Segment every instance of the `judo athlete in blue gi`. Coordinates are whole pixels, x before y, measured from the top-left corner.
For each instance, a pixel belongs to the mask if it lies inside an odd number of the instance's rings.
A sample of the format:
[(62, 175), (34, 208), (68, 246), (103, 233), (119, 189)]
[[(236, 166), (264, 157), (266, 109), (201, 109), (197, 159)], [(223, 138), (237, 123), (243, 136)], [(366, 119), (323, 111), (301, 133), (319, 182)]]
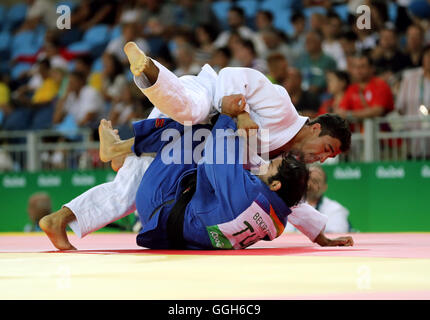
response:
[[(291, 156), (278, 157), (268, 164), (267, 173), (259, 176), (252, 175), (244, 166), (244, 138), (236, 133), (236, 124), (230, 116), (221, 113), (214, 125), (196, 125), (188, 128), (170, 119), (156, 119), (144, 120), (134, 124), (135, 136), (134, 151), (138, 157), (143, 153), (158, 153), (142, 179), (136, 195), (136, 207), (143, 227), (136, 239), (139, 246), (156, 249), (243, 249), (261, 240), (272, 240), (282, 234), (290, 211), (290, 207), (296, 205), (306, 192), (308, 176), (308, 172), (304, 163)], [(208, 132), (204, 139), (194, 139), (187, 145), (187, 135)], [(202, 145), (200, 159), (196, 159), (196, 153)], [(175, 163), (167, 163), (169, 159)]]

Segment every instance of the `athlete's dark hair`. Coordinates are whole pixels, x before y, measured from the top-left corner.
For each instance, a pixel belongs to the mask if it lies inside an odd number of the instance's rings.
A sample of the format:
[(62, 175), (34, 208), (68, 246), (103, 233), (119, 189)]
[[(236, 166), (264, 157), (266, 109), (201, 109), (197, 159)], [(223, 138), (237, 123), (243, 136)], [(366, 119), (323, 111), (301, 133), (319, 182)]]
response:
[(318, 122), (321, 126), (321, 131), (319, 136), (329, 135), (330, 136), (337, 139), (341, 142), (340, 148), (341, 152), (345, 152), (350, 149), (351, 141), (351, 133), (350, 129), (349, 124), (345, 119), (336, 114), (323, 114), (312, 120), (307, 123), (308, 125), (312, 125)]
[(307, 191), (309, 172), (304, 162), (296, 156), (288, 154), (283, 156), (282, 162), (278, 169), (278, 173), (268, 179), (269, 184), (275, 180), (281, 181), (281, 188), (275, 192), (285, 203), (289, 207), (296, 206), (305, 195)]

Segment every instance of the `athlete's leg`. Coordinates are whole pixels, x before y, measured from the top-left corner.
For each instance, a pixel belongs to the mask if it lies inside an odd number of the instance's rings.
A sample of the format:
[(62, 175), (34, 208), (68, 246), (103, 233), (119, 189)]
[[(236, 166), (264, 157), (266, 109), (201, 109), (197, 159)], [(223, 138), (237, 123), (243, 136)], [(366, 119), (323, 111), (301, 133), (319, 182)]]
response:
[(135, 76), (135, 83), (161, 113), (181, 123), (190, 122), (193, 124), (207, 122), (212, 111), (213, 92), (217, 75), (209, 66), (204, 66), (198, 76), (184, 76), (179, 78), (155, 60), (148, 58), (132, 41), (125, 45), (124, 50), (128, 57), (132, 71)]

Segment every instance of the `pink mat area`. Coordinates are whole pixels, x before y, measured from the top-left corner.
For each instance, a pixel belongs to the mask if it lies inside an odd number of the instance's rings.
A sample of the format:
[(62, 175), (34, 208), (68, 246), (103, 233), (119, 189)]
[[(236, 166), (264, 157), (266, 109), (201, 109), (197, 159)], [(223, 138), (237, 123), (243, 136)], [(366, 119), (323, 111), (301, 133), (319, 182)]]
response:
[[(366, 257), (409, 258), (430, 258), (430, 233), (368, 233), (350, 234), (353, 238), (355, 243), (353, 247), (321, 247), (311, 242), (304, 236), (300, 234), (285, 234), (273, 241), (269, 242), (262, 241), (245, 250), (215, 250), (211, 251), (195, 250), (150, 250), (138, 247), (135, 242), (135, 235), (130, 233), (124, 234), (112, 234), (96, 233), (80, 239), (70, 233), (69, 237), (71, 242), (79, 250), (72, 253), (93, 254), (171, 254), (204, 255), (278, 255), (311, 256)], [(0, 252), (57, 252), (43, 233), (29, 234), (0, 234)], [(327, 235), (332, 238), (338, 235)]]

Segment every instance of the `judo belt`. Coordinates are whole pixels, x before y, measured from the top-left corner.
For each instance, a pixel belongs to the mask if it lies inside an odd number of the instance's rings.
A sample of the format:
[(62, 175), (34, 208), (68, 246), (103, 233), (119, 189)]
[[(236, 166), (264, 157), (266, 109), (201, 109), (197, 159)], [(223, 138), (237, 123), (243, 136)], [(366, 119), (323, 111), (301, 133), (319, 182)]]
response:
[(170, 211), (167, 221), (167, 234), (170, 248), (175, 249), (185, 249), (185, 242), (183, 232), (184, 221), (185, 211), (187, 206), (191, 200), (194, 194), (196, 189), (197, 173), (195, 172), (185, 177), (181, 182), (181, 184), (184, 190), (179, 196), (176, 202)]

